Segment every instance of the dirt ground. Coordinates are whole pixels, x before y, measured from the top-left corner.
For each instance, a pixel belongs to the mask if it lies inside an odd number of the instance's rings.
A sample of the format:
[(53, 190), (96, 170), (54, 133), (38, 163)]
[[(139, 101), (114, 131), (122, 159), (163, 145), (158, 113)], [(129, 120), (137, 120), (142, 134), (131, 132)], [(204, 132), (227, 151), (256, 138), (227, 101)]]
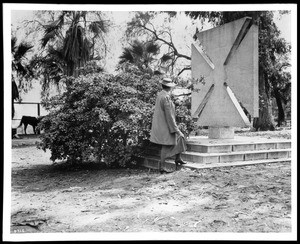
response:
[[(40, 232), (44, 233), (71, 232), (226, 232), (243, 233), (247, 232), (274, 233), (284, 233), (291, 232), (291, 163), (287, 162), (237, 167), (227, 167), (197, 170), (185, 169), (169, 174), (161, 174), (154, 170), (142, 169), (99, 169), (95, 167), (67, 170), (61, 165), (55, 165), (50, 160), (50, 151), (45, 152), (32, 146), (13, 147), (12, 152), (11, 233), (25, 233)], [(269, 136), (290, 138), (290, 131), (274, 133), (266, 133), (261, 136)]]

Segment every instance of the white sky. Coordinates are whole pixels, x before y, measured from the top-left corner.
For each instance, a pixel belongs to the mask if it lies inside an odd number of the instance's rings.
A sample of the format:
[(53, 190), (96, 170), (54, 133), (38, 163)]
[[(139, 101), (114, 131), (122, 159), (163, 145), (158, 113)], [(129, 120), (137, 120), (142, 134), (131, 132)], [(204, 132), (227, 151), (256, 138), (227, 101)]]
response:
[[(274, 22), (275, 22), (281, 32), (281, 36), (287, 40), (289, 43), (291, 40), (291, 15), (289, 14), (282, 15), (280, 18), (279, 14), (275, 14)], [(15, 25), (20, 24), (24, 20), (28, 20), (33, 18), (33, 11), (31, 10), (16, 10), (18, 11), (13, 11), (11, 12), (11, 16), (12, 24)], [(129, 12), (123, 11), (112, 11), (112, 16), (114, 20), (117, 25), (124, 26), (126, 25), (126, 21), (130, 19), (129, 16)]]

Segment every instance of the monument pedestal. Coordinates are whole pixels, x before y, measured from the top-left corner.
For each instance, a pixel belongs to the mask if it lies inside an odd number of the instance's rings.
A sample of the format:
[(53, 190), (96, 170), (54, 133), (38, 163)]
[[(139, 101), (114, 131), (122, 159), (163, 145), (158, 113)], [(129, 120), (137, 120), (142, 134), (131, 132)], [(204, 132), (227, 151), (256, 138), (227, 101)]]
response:
[(233, 139), (234, 137), (234, 127), (224, 126), (226, 127), (209, 127), (209, 133), (208, 138), (211, 139)]

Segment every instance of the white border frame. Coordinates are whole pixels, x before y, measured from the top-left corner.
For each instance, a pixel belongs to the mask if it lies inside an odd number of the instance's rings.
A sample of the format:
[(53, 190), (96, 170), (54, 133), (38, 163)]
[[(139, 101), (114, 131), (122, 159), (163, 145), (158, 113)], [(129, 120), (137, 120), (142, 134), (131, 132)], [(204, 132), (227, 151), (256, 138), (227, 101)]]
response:
[(7, 82), (11, 79), (11, 64), (10, 59), (11, 55), (10, 51), (11, 41), (11, 10), (59, 10), (63, 9), (68, 10), (88, 10), (113, 11), (192, 11), (199, 9), (205, 11), (234, 11), (245, 10), (249, 11), (274, 10), (291, 10), (291, 20), (292, 70), (292, 165), (292, 215), (292, 233), (194, 233), (189, 232), (185, 233), (145, 233), (141, 232), (135, 233), (53, 233), (13, 234), (10, 233), (11, 195), (11, 97), (11, 92), (4, 92), (4, 140), (6, 143), (4, 145), (4, 191), (3, 214), (3, 241), (44, 241), (77, 240), (297, 240), (297, 137), (297, 72), (297, 4), (221, 4), (217, 5), (201, 4), (194, 4), (188, 5), (180, 4), (126, 5), (106, 5), (96, 4), (86, 5), (50, 4), (7, 4), (3, 3), (3, 42), (4, 48), (3, 52), (4, 56), (4, 91), (11, 91), (11, 82)]

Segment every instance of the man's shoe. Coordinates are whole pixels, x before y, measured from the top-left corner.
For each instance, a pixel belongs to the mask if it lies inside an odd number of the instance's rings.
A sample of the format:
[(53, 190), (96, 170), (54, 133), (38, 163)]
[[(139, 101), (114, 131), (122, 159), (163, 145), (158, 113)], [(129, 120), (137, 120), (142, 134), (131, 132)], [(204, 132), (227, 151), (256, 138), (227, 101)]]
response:
[(181, 159), (177, 159), (179, 160), (175, 160), (175, 164), (178, 165), (178, 164), (183, 165), (181, 164), (186, 164), (186, 162), (185, 162)]

